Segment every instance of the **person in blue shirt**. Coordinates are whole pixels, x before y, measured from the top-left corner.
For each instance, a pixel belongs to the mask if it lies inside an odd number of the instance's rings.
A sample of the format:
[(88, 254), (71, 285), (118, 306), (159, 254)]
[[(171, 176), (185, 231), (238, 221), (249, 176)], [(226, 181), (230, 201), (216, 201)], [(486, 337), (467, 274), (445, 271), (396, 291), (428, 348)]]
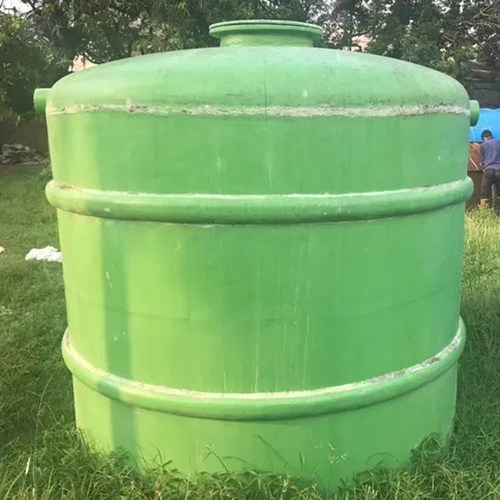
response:
[(489, 130), (483, 130), (481, 137), (483, 141), (480, 147), (481, 164), (484, 170), (483, 179), (481, 189), (481, 206), (486, 207), (490, 198), (492, 185), (496, 187), (497, 196), (500, 196), (500, 140), (494, 138), (492, 132)]

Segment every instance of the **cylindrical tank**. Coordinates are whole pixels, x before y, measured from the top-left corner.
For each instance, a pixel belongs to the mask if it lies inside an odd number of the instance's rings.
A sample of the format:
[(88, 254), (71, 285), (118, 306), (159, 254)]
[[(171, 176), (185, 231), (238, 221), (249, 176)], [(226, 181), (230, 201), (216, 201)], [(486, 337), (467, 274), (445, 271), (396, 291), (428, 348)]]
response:
[(411, 450), (432, 434), (447, 437), (452, 430), (455, 407), (457, 361), (464, 343), (464, 329), (459, 317), (459, 306), (465, 202), (472, 189), (467, 173), (467, 141), (471, 112), (467, 92), (453, 78), (400, 60), (312, 47), (322, 30), (315, 26), (293, 22), (247, 21), (218, 24), (210, 29), (222, 47), (148, 55), (102, 65), (64, 78), (51, 89), (46, 108), (54, 179), (47, 187), (48, 200), (58, 209), (69, 327), (63, 339), (64, 358), (73, 375), (77, 425), (100, 450), (126, 450), (141, 468), (163, 460), (182, 472), (254, 469), (307, 477), (331, 487), (377, 465), (398, 466), (408, 462)]

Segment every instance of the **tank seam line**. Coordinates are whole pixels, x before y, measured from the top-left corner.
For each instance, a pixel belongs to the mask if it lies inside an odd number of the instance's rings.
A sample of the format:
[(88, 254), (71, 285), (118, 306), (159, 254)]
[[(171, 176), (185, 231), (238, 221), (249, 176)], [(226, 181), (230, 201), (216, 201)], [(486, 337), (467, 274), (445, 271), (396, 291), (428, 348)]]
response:
[(179, 105), (167, 106), (157, 106), (128, 103), (126, 104), (110, 104), (72, 105), (61, 107), (47, 105), (46, 114), (50, 116), (75, 114), (80, 113), (121, 112), (132, 114), (161, 115), (220, 116), (255, 116), (260, 115), (274, 117), (284, 117), (297, 118), (338, 116), (339, 117), (366, 117), (381, 118), (397, 116), (412, 116), (444, 114), (461, 115), (470, 117), (471, 113), (470, 108), (466, 108), (456, 105), (419, 105), (364, 107), (338, 107), (326, 105), (312, 106), (243, 106), (225, 107), (212, 105), (186, 106)]

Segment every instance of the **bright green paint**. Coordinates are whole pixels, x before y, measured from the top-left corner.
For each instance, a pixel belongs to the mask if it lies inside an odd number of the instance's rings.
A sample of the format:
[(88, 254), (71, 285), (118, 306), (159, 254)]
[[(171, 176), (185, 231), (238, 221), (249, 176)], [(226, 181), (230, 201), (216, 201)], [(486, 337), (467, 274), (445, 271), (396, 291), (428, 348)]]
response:
[(478, 124), (480, 113), (480, 103), (476, 100), (471, 100), (470, 103), (471, 119), (471, 123), (470, 121), (471, 126), (474, 126)]
[(210, 34), (215, 37), (220, 39), (222, 47), (231, 46), (248, 46), (252, 45), (281, 46), (296, 46), (313, 47), (314, 41), (322, 37), (322, 29), (318, 26), (296, 22), (285, 22), (268, 20), (264, 22), (257, 20), (248, 20), (244, 21), (238, 21), (226, 22), (215, 24), (210, 27)]
[(378, 57), (309, 47), (318, 30), (312, 26), (246, 22), (215, 26), (213, 33), (222, 38), (223, 48), (158, 54), (99, 66), (62, 79), (48, 95), (47, 114), (54, 181), (47, 188), (48, 199), (58, 208), (69, 325), (63, 346), (65, 360), (74, 375), (77, 424), (100, 449), (126, 449), (143, 467), (159, 456), (185, 473), (223, 470), (220, 459), (231, 471), (249, 467), (276, 472), (289, 472), (320, 480), (329, 488), (376, 464), (406, 464), (412, 448), (432, 434), (450, 435), (454, 416), (457, 360), (465, 340), (459, 317), (464, 205), (471, 188), (466, 176), (468, 131), (472, 108), (465, 90), (451, 78), (418, 66)]
[(39, 88), (35, 90), (33, 98), (34, 100), (34, 107), (36, 114), (43, 116), (45, 115), (45, 111), (46, 103), (48, 95), (50, 88)]

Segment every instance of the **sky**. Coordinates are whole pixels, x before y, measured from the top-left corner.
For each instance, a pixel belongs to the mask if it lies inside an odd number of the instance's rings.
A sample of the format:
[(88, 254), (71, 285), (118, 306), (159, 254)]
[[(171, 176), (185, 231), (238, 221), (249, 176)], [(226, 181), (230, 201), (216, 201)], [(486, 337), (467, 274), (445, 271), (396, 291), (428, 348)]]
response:
[(16, 7), (19, 11), (23, 12), (29, 10), (29, 8), (24, 4), (18, 0), (3, 0), (3, 2), (0, 2), (3, 6), (5, 8), (11, 8)]

